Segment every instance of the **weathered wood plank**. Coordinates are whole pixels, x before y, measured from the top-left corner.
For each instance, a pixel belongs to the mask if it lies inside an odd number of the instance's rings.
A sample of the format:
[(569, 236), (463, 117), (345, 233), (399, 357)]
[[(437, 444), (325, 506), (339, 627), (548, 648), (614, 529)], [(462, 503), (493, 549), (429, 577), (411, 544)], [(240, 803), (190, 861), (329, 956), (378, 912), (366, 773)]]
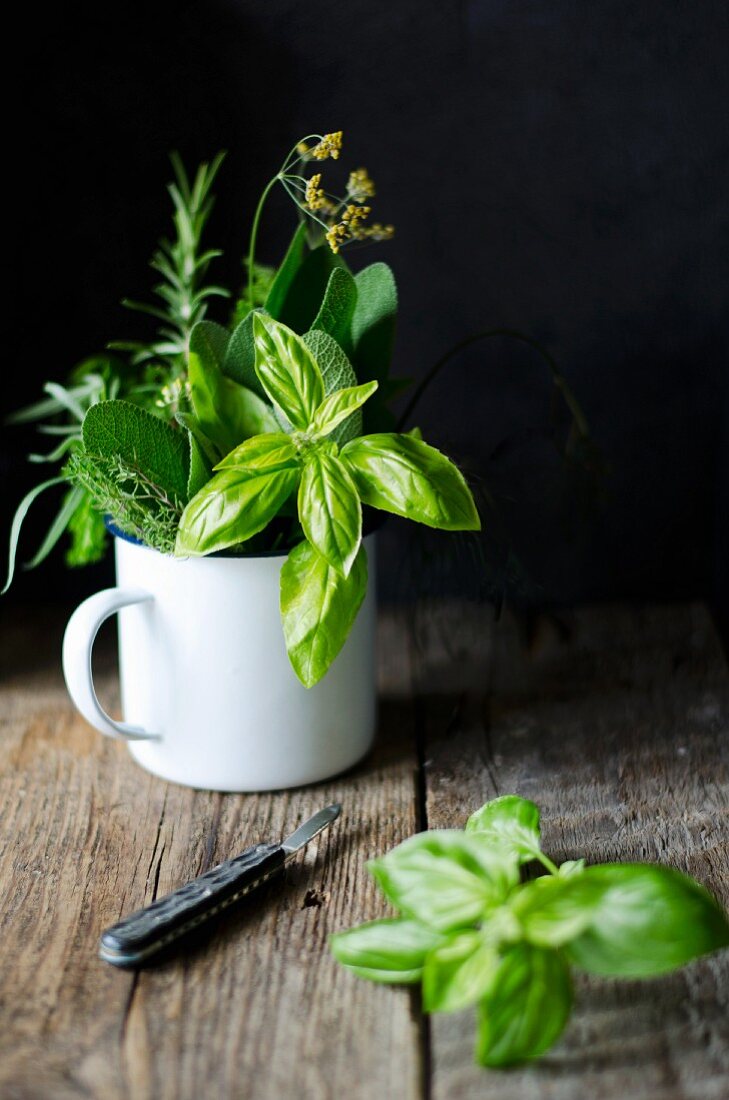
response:
[[(634, 859), (669, 863), (696, 876), (729, 906), (729, 678), (710, 619), (700, 606), (635, 610), (610, 608), (586, 609), (554, 620), (540, 619), (525, 650), (512, 620), (496, 626), (487, 612), (453, 607), (419, 615), (413, 634), (428, 827), (460, 826), (471, 811), (489, 798), (513, 791), (535, 800), (542, 808), (545, 847), (557, 861), (586, 854), (591, 862)], [(472, 1066), (474, 1023), (471, 1013), (431, 1019), (432, 1099), (571, 1100), (619, 1098), (662, 1100), (719, 1100), (729, 1094), (729, 954), (722, 953), (655, 982), (613, 982), (579, 978), (575, 1016), (558, 1046), (536, 1066), (503, 1075)]]
[[(3, 960), (0, 976), (0, 1095), (9, 1100), (100, 1098), (266, 1098), (290, 1095), (315, 1098), (415, 1097), (421, 1094), (419, 1023), (408, 995), (354, 980), (335, 965), (326, 948), (327, 933), (385, 912), (384, 905), (364, 871), (365, 859), (416, 831), (416, 784), (412, 713), (403, 686), (404, 634), (391, 619), (383, 624), (383, 699), (380, 744), (370, 760), (339, 780), (308, 789), (260, 796), (219, 795), (190, 791), (153, 779), (130, 762), (124, 746), (100, 738), (71, 710), (58, 670), (60, 629), (17, 623), (3, 631), (0, 746), (0, 936)], [(262, 838), (281, 836), (316, 809), (334, 799), (343, 802), (343, 817), (288, 870), (188, 952), (135, 976), (115, 970), (95, 958), (99, 932), (110, 922)], [(108, 658), (100, 682), (105, 701), (114, 696), (116, 681)]]

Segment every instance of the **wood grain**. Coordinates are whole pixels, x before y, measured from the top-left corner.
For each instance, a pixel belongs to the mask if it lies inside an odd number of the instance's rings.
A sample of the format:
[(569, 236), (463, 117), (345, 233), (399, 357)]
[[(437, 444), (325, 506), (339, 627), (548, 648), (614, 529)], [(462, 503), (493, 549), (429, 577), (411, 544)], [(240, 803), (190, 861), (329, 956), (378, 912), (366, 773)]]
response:
[[(521, 627), (508, 618), (496, 627), (487, 611), (450, 605), (420, 610), (409, 625), (393, 614), (381, 619), (381, 720), (378, 747), (368, 762), (344, 776), (313, 788), (256, 796), (208, 794), (162, 783), (135, 767), (123, 746), (98, 737), (72, 710), (59, 674), (61, 618), (27, 616), (5, 624), (0, 634), (0, 1095), (5, 1100), (248, 1098), (467, 1100), (474, 1096), (504, 1100), (721, 1100), (729, 1091), (729, 957), (718, 955), (657, 982), (633, 983), (578, 979), (578, 1010), (562, 1040), (539, 1065), (503, 1075), (472, 1066), (473, 1020), (469, 1013), (423, 1021), (411, 993), (361, 982), (335, 966), (325, 947), (328, 933), (386, 912), (363, 864), (420, 828), (458, 825), (487, 798), (513, 790), (533, 798), (542, 806), (545, 846), (555, 858), (653, 859), (689, 870), (729, 904), (727, 861), (729, 678), (709, 619), (702, 607), (585, 609)], [(96, 959), (98, 936), (106, 925), (259, 839), (279, 836), (332, 799), (343, 802), (343, 817), (276, 881), (164, 964), (129, 975)], [(116, 690), (113, 646), (102, 647), (98, 676), (105, 702), (113, 706)]]
[[(192, 1098), (352, 1097), (414, 1097), (421, 1094), (419, 1022), (408, 994), (356, 981), (337, 967), (326, 949), (327, 933), (385, 913), (385, 905), (363, 870), (366, 858), (412, 834), (417, 826), (412, 714), (407, 704), (389, 695), (393, 682), (402, 683), (403, 631), (392, 621), (383, 624), (383, 653), (394, 655), (383, 667), (380, 742), (370, 761), (333, 783), (279, 794), (242, 796), (195, 792), (156, 780), (132, 764), (123, 745), (98, 737), (72, 710), (58, 671), (58, 629), (37, 666), (22, 644), (35, 638), (22, 624), (4, 634), (1, 748), (0, 932), (3, 958), (0, 1003), (0, 1095), (6, 1100), (77, 1097)], [(99, 934), (106, 925), (256, 841), (282, 836), (316, 809), (336, 799), (343, 803), (343, 817), (279, 878), (180, 956), (136, 975), (116, 971), (95, 958)], [(113, 700), (116, 684), (109, 661), (99, 683), (105, 701)]]
[[(453, 606), (419, 613), (412, 637), (428, 827), (459, 826), (473, 809), (497, 794), (516, 792), (537, 802), (542, 809), (544, 846), (556, 861), (587, 855), (590, 861), (643, 860), (669, 864), (693, 874), (729, 906), (729, 679), (717, 638), (704, 608), (588, 609), (537, 623), (526, 648), (513, 620), (495, 626), (489, 612)], [(729, 1095), (729, 952), (698, 961), (677, 974), (652, 982), (616, 982), (578, 978), (576, 1012), (561, 1042), (536, 1066), (502, 1075), (484, 1071), (472, 1065), (473, 1015), (434, 1017), (431, 1022), (432, 1093), (434, 1100), (557, 1098), (661, 1098), (665, 1100), (718, 1100)]]

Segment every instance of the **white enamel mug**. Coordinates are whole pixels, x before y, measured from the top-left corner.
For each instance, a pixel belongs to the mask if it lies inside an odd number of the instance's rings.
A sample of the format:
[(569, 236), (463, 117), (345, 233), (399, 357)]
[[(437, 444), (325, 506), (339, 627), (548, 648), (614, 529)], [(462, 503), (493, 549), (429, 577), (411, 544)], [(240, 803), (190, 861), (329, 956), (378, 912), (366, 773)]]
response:
[[(285, 650), (279, 611), (279, 573), (286, 556), (276, 554), (175, 559), (122, 537), (114, 537), (118, 586), (90, 596), (73, 612), (63, 639), (63, 668), (69, 695), (80, 712), (100, 733), (127, 740), (132, 757), (145, 769), (167, 780), (201, 789), (247, 792), (286, 788), (319, 781), (351, 767), (367, 753), (374, 739), (376, 712), (375, 661), (375, 534), (365, 537), (369, 571), (368, 591), (348, 639), (323, 680), (306, 690), (294, 675)], [(101, 623), (114, 613), (119, 613), (119, 655), (123, 723), (112, 720), (101, 707), (94, 688), (91, 665), (92, 645)]]

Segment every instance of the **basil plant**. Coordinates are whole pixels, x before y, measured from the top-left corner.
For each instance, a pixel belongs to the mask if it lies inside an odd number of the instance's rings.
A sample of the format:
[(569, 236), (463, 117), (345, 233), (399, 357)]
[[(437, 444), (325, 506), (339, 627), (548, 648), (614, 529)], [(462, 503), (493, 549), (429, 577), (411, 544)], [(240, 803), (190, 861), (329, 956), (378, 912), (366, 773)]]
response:
[[(508, 794), (485, 804), (469, 818), (464, 830), (436, 830), (415, 835), (366, 866), (398, 914), (334, 934), (329, 942), (335, 958), (356, 976), (380, 983), (421, 985), (424, 1012), (451, 1013), (475, 1007), (477, 1021), (475, 1059), (485, 1067), (502, 1068), (540, 1057), (556, 1042), (569, 1020), (573, 999), (571, 969), (609, 978), (645, 979), (665, 974), (699, 957), (729, 946), (729, 922), (719, 903), (697, 881), (670, 867), (639, 863), (587, 865), (583, 858), (556, 865), (541, 849), (539, 811), (533, 802)], [(520, 868), (538, 861), (548, 873), (524, 880)]]
[[(204, 555), (242, 545), (269, 525), (294, 500), (303, 539), (289, 552), (281, 571), (280, 607), (287, 650), (296, 675), (307, 688), (319, 682), (344, 644), (367, 589), (367, 559), (363, 543), (363, 504), (442, 530), (479, 530), (480, 522), (473, 498), (460, 471), (448, 458), (413, 434), (389, 432), (357, 435), (358, 412), (379, 388), (377, 379), (344, 387), (328, 386), (316, 350), (331, 350), (323, 333), (313, 333), (308, 340), (263, 312), (255, 312), (251, 321), (255, 375), (269, 405), (249, 391), (247, 414), (267, 429), (247, 437), (215, 463), (213, 476), (187, 503), (180, 519), (175, 548), (177, 556)], [(190, 374), (193, 404), (204, 411), (206, 394), (211, 394), (209, 425), (219, 429), (213, 382), (222, 378), (204, 328), (191, 339)], [(204, 433), (206, 417), (199, 418)]]

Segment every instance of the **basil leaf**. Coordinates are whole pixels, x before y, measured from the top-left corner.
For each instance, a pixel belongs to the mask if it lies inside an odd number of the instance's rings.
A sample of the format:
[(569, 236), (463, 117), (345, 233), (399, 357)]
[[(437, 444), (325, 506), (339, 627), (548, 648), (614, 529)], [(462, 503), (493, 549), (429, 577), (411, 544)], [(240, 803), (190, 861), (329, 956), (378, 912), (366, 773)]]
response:
[(265, 471), (247, 470), (236, 468), (223, 470), (215, 475), (186, 506), (182, 515), (176, 541), (175, 552), (176, 556), (203, 555), (218, 551), (247, 540), (267, 525), (296, 487), (300, 471), (297, 467)]
[(576, 938), (590, 925), (604, 894), (604, 887), (583, 873), (566, 877), (544, 876), (524, 885), (512, 896), (511, 909), (522, 927), (524, 938), (536, 945), (546, 947), (558, 947)]
[(388, 899), (408, 916), (442, 931), (465, 927), (482, 918), (490, 907), (502, 901), (518, 880), (517, 862), (456, 829), (421, 833), (408, 839), (383, 857), (369, 862), (367, 867)]
[(307, 457), (299, 487), (298, 502), (299, 518), (306, 538), (331, 566), (346, 577), (349, 573), (360, 546), (362, 530), (362, 510), (356, 488), (348, 472), (337, 457), (322, 450), (313, 450)]
[(330, 274), (323, 300), (316, 317), (311, 325), (311, 330), (320, 330), (331, 336), (343, 349), (348, 356), (351, 351), (351, 323), (357, 299), (357, 288), (354, 276), (344, 267), (337, 267)]
[(586, 860), (582, 858), (575, 860), (569, 860), (562, 863), (558, 869), (558, 875), (563, 878), (571, 877), (571, 876), (579, 874), (585, 869)]
[(196, 420), (203, 434), (225, 454), (246, 438), (264, 432), (275, 431), (278, 427), (270, 407), (252, 391), (226, 377), (220, 368), (225, 349), (217, 331), (220, 327), (206, 321), (199, 321), (192, 329), (189, 340), (188, 371), (192, 404)]
[(428, 952), (442, 944), (444, 938), (438, 933), (417, 922), (400, 918), (373, 921), (330, 936), (329, 941), (332, 953), (338, 961), (358, 976), (377, 982), (402, 984), (416, 982), (420, 979), (424, 960)]
[(553, 1044), (561, 1033), (569, 1017), (572, 1003), (572, 990), (568, 968), (559, 953), (524, 944), (518, 944), (504, 950), (499, 964), (494, 970), (491, 986), (481, 1002), (479, 1013), (479, 1028), (475, 1059), (482, 1065), (492, 1067), (513, 1065), (539, 1056)]
[(589, 928), (567, 947), (568, 956), (574, 964), (591, 973), (603, 975), (636, 978), (658, 975), (674, 969), (701, 955), (729, 945), (729, 923), (717, 901), (697, 882), (672, 868), (646, 864), (607, 864), (588, 867), (578, 879), (592, 884), (603, 892)]
[(493, 979), (493, 972), (498, 964), (498, 954), (493, 946), (485, 942), (482, 936), (476, 931), (465, 931), (456, 934), (441, 946), (436, 947), (427, 955), (423, 969), (423, 1007), (426, 1012), (455, 1012), (470, 1006), (480, 999), (488, 989)]
[(344, 645), (366, 593), (367, 585), (367, 564), (365, 548), (361, 546), (347, 578), (337, 571), (305, 540), (291, 551), (281, 571), (280, 607), (287, 652), (296, 675), (305, 687), (312, 687), (322, 678)]
[(186, 502), (190, 461), (189, 443), (185, 433), (174, 428), (170, 424), (129, 401), (110, 400), (96, 403), (89, 408), (84, 418), (82, 432), (84, 447), (89, 453), (109, 457), (120, 457), (125, 463), (136, 468), (178, 502)]
[(324, 397), (324, 385), (319, 367), (303, 341), (295, 332), (261, 313), (253, 315), (253, 332), (256, 354), (255, 368), (261, 382), (270, 398), (282, 411), (295, 428), (302, 430), (307, 428)]
[(359, 386), (346, 387), (330, 394), (317, 409), (311, 425), (311, 431), (320, 436), (327, 436), (343, 421), (352, 413), (361, 407), (375, 391), (378, 386), (376, 380)]
[(515, 795), (506, 795), (490, 801), (469, 817), (465, 829), (467, 833), (477, 833), (482, 835), (495, 845), (500, 846), (514, 855), (522, 862), (527, 862), (535, 857), (540, 851), (539, 809), (534, 803)]
[(223, 458), (216, 466), (215, 470), (234, 468), (254, 470), (271, 470), (294, 465), (297, 461), (297, 451), (289, 436), (284, 433), (277, 432), (258, 435), (246, 440)]
[(390, 432), (357, 438), (342, 448), (341, 457), (350, 470), (364, 504), (403, 516), (431, 527), (449, 530), (480, 530), (480, 520), (471, 494), (461, 473), (451, 461), (434, 448), (412, 437)]

